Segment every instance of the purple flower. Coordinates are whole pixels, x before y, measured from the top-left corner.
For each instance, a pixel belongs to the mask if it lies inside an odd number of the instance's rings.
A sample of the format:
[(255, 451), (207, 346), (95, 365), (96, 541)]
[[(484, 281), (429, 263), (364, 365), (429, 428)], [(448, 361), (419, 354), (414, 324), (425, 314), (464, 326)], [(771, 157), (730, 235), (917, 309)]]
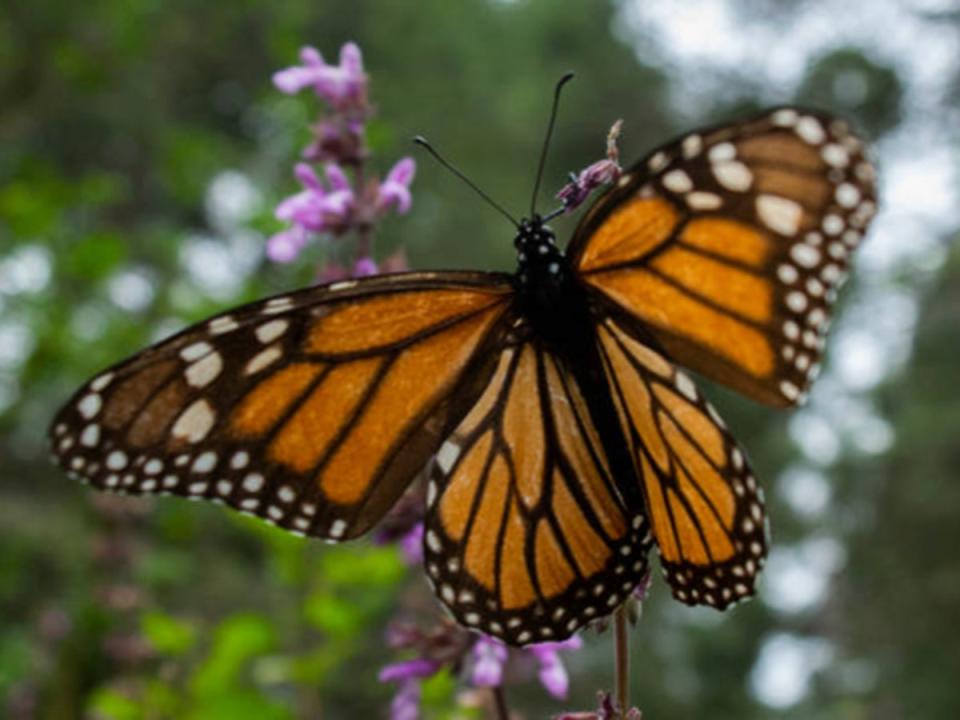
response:
[(367, 256), (358, 258), (355, 263), (353, 271), (353, 277), (365, 277), (375, 275), (379, 273), (379, 269), (375, 261), (371, 258)]
[(578, 174), (572, 176), (571, 181), (558, 192), (556, 196), (563, 203), (565, 210), (570, 211), (577, 207), (597, 188), (615, 181), (619, 178), (622, 170), (619, 164), (619, 152), (616, 144), (619, 137), (623, 121), (617, 120), (609, 131), (607, 141), (607, 154), (604, 159), (594, 162)]
[[(561, 650), (582, 648), (582, 641), (577, 635), (561, 642), (530, 645), (522, 651), (535, 658), (539, 666), (539, 680), (552, 696), (561, 699), (566, 697), (569, 687), (569, 677), (558, 653)], [(503, 683), (503, 670), (509, 656), (508, 647), (497, 639), (486, 636), (480, 636), (472, 647), (473, 667), (471, 678), (473, 685), (480, 687), (497, 687)]]
[(440, 664), (427, 658), (417, 658), (385, 666), (379, 673), (379, 682), (399, 682), (398, 690), (392, 701), (390, 716), (391, 720), (416, 720), (419, 716), (420, 680), (436, 673), (440, 668)]
[[(423, 548), (424, 524), (421, 522), (415, 525), (403, 536), (399, 540), (399, 546), (404, 558), (409, 566), (417, 566), (423, 561)], [(376, 274), (376, 266), (371, 259), (370, 262), (373, 267), (373, 271), (367, 274)], [(359, 277), (360, 273), (355, 271), (355, 275)]]
[(408, 679), (401, 682), (400, 686), (391, 703), (390, 710), (390, 720), (416, 720), (420, 717), (419, 708), (421, 691), (420, 682), (415, 679)]
[(472, 648), (473, 662), (472, 680), (473, 684), (479, 687), (496, 687), (502, 685), (503, 667), (508, 657), (508, 648), (501, 642), (492, 637), (480, 636)]
[(315, 170), (308, 163), (297, 163), (294, 173), (304, 189), (282, 201), (275, 210), (275, 217), (291, 224), (290, 228), (274, 235), (268, 241), (267, 253), (271, 260), (278, 262), (292, 262), (306, 244), (310, 233), (327, 232), (342, 233), (348, 226), (355, 203), (355, 198), (348, 179), (341, 168), (332, 162), (326, 165), (326, 179), (332, 191), (325, 189)]
[(303, 186), (304, 190), (283, 200), (275, 211), (275, 215), (278, 219), (293, 223), (311, 231), (318, 231), (323, 229), (322, 209), (326, 193), (320, 181), (312, 167), (304, 163), (298, 163), (294, 173)]
[(366, 111), (366, 97), (367, 77), (364, 72), (361, 51), (355, 43), (347, 43), (341, 48), (339, 65), (327, 64), (320, 53), (315, 48), (306, 47), (301, 50), (300, 57), (302, 64), (282, 70), (274, 74), (273, 81), (277, 88), (288, 94), (294, 94), (310, 86), (317, 95), (326, 100), (336, 109)]
[(409, 211), (412, 201), (409, 187), (415, 175), (416, 165), (412, 157), (406, 157), (397, 162), (389, 172), (385, 180), (379, 185), (376, 204), (378, 211), (385, 212), (392, 204), (400, 215)]
[(270, 260), (280, 263), (289, 263), (295, 260), (307, 242), (308, 234), (302, 226), (293, 226), (288, 229), (275, 234), (267, 240), (267, 255)]
[(652, 573), (648, 570), (638, 584), (631, 593), (634, 600), (640, 603), (645, 602), (648, 596), (652, 583)]
[[(325, 165), (325, 185), (311, 165), (301, 162), (296, 165), (294, 173), (304, 189), (280, 202), (274, 213), (277, 218), (291, 224), (291, 227), (272, 236), (268, 241), (267, 253), (269, 258), (277, 262), (292, 262), (306, 244), (311, 233), (329, 232), (338, 235), (356, 227), (363, 227), (394, 205), (399, 213), (406, 212), (411, 204), (410, 184), (415, 174), (415, 163), (410, 157), (397, 162), (388, 174), (386, 180), (378, 185), (374, 181), (375, 197), (368, 193), (358, 198), (346, 173), (337, 163), (330, 162)], [(355, 263), (353, 275), (358, 277), (377, 274), (379, 270), (372, 258), (362, 255)]]
[(326, 178), (330, 186), (334, 192), (341, 192), (348, 191), (352, 192), (351, 184), (344, 171), (336, 163), (330, 162), (325, 167)]
[(557, 193), (556, 198), (560, 200), (566, 209), (571, 210), (580, 205), (596, 188), (614, 181), (619, 177), (621, 170), (617, 163), (608, 159), (603, 159), (592, 164), (582, 171)]
[(325, 194), (323, 200), (320, 204), (320, 208), (325, 224), (325, 229), (332, 229), (347, 222), (349, 214), (355, 203), (355, 197), (350, 182), (342, 169), (335, 163), (326, 163), (325, 170), (326, 177), (332, 191)]
[(424, 658), (416, 658), (391, 664), (382, 668), (378, 676), (379, 682), (395, 682), (413, 678), (418, 679), (428, 677), (436, 673), (439, 668), (439, 664), (432, 660)]
[(385, 636), (386, 643), (389, 647), (397, 649), (403, 649), (416, 647), (422, 640), (424, 636), (420, 628), (414, 624), (405, 622), (393, 621), (388, 625)]
[(569, 649), (573, 650), (582, 648), (582, 639), (578, 636), (573, 636), (568, 639), (558, 643), (544, 643), (530, 646), (528, 650), (537, 660), (539, 664), (539, 679), (548, 692), (555, 698), (562, 699), (566, 697), (569, 689), (569, 676), (557, 651)]
[[(409, 489), (393, 506), (379, 525), (373, 539), (376, 544), (398, 543), (402, 553), (411, 565), (419, 565), (422, 559), (422, 549), (424, 508), (426, 500), (425, 490), (419, 482)], [(355, 274), (376, 268), (376, 264), (369, 258), (361, 257), (354, 269)], [(383, 261), (381, 270), (385, 270), (397, 262), (389, 257)], [(363, 267), (364, 260), (367, 266)]]

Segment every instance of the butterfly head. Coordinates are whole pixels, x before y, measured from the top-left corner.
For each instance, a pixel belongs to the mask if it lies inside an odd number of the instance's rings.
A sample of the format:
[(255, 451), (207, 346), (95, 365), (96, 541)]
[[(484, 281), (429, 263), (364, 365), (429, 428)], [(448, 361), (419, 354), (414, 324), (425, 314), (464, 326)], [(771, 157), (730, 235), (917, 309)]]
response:
[(562, 251), (557, 247), (555, 235), (549, 226), (545, 225), (542, 218), (535, 214), (529, 219), (524, 218), (519, 224), (518, 233), (514, 240), (514, 244), (517, 250), (518, 265), (516, 276), (521, 287), (540, 286), (547, 284), (558, 284), (563, 279), (565, 260)]

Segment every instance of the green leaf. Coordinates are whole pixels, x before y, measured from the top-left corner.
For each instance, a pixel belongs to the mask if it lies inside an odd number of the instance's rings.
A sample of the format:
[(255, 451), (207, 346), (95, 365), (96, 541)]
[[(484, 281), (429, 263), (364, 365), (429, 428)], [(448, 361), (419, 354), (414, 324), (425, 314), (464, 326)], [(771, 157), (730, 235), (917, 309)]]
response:
[(222, 622), (216, 630), (210, 655), (198, 669), (192, 682), (194, 692), (199, 696), (219, 694), (239, 683), (241, 672), (248, 661), (257, 656), (269, 652), (275, 644), (274, 630), (267, 620), (259, 616), (251, 614), (241, 614), (233, 616)]
[(185, 698), (181, 689), (170, 684), (166, 681), (161, 679), (153, 679), (147, 682), (143, 694), (142, 706), (150, 708), (152, 718), (178, 717), (183, 714), (182, 710)]
[(457, 681), (454, 675), (446, 668), (425, 679), (421, 686), (421, 703), (423, 707), (437, 710), (445, 708), (449, 708), (453, 705), (457, 686)]
[(220, 694), (216, 694), (205, 697), (193, 707), (186, 717), (190, 720), (286, 720), (295, 716), (279, 702), (272, 701), (253, 691), (241, 690), (231, 690)]
[(63, 256), (63, 269), (68, 273), (84, 280), (94, 280), (101, 279), (107, 276), (119, 266), (127, 256), (127, 247), (116, 233), (101, 232), (89, 235), (70, 247)]
[(20, 679), (28, 676), (33, 666), (31, 639), (26, 629), (18, 628), (16, 629), (8, 629), (0, 638), (0, 696), (6, 694), (10, 686)]
[(165, 183), (165, 189), (179, 201), (189, 205), (194, 205), (202, 198), (211, 178), (229, 162), (230, 157), (229, 146), (221, 135), (195, 126), (169, 127), (164, 137), (163, 163), (158, 169)]
[(35, 182), (12, 182), (0, 189), (0, 228), (6, 224), (13, 236), (25, 238), (52, 234), (59, 223), (61, 206), (50, 194), (52, 188)]
[(172, 655), (178, 655), (187, 652), (195, 643), (197, 634), (196, 629), (191, 623), (177, 619), (160, 612), (146, 612), (141, 619), (141, 629), (154, 648), (161, 653)]
[(270, 550), (269, 558), (271, 570), (282, 583), (290, 585), (302, 584), (307, 575), (309, 569), (307, 552), (309, 545), (305, 540), (281, 528), (269, 525), (256, 518), (234, 515), (232, 520), (256, 536), (265, 540)]
[(355, 636), (363, 630), (365, 617), (363, 610), (355, 603), (328, 592), (319, 592), (308, 598), (305, 604), (304, 611), (307, 620), (315, 627), (332, 636), (339, 638)]
[(91, 698), (88, 705), (91, 715), (103, 718), (107, 720), (138, 720), (143, 717), (138, 703), (132, 699), (112, 689), (102, 689), (95, 692)]
[(334, 547), (322, 555), (321, 565), (325, 578), (332, 583), (339, 585), (387, 587), (397, 583), (406, 575), (406, 568), (394, 548), (370, 546), (362, 547)]

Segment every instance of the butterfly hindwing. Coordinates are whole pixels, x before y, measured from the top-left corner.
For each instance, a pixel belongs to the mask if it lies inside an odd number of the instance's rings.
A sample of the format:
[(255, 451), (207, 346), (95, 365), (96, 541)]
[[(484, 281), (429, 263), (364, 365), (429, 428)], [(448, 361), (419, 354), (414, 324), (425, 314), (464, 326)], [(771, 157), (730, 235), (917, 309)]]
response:
[(774, 406), (799, 403), (818, 369), (833, 300), (847, 273), (849, 255), (859, 243), (875, 209), (874, 171), (860, 142), (843, 121), (786, 106), (734, 125), (698, 131), (668, 144), (622, 175), (618, 184), (591, 208), (576, 231), (567, 254), (587, 285), (601, 300), (625, 310), (676, 362)]
[(411, 273), (336, 283), (258, 302), (198, 324), (110, 369), (85, 385), (61, 411), (52, 426), (53, 450), (62, 467), (98, 488), (128, 493), (165, 493), (221, 502), (299, 533), (342, 540), (363, 533), (384, 513), (435, 452), (446, 432), (468, 408), (481, 351), (496, 334), (512, 295), (502, 276), (465, 273)]
[(607, 615), (628, 596), (647, 571), (647, 552), (651, 541), (641, 508), (628, 509), (618, 491), (603, 449), (577, 382), (560, 361), (531, 339), (504, 348), (486, 389), (438, 454), (428, 489), (428, 505), (424, 548), (427, 573), (440, 599), (462, 624), (517, 645), (563, 639), (589, 621)]
[(675, 596), (683, 602), (723, 608), (754, 593), (754, 583), (766, 556), (767, 544), (763, 499), (744, 454), (713, 408), (698, 391), (692, 380), (656, 351), (635, 339), (610, 317), (598, 325), (598, 338), (607, 378), (643, 489), (646, 513), (659, 549), (663, 570)]

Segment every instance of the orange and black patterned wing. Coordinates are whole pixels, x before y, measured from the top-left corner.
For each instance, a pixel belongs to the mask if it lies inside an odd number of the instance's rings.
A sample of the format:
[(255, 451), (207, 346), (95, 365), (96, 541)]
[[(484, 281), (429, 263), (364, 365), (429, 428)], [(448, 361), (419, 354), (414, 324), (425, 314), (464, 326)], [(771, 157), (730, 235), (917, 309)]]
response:
[(621, 176), (618, 185), (596, 202), (580, 224), (568, 252), (586, 285), (602, 300), (625, 309), (634, 320), (629, 329), (642, 325), (675, 361), (763, 402), (783, 406), (799, 403), (817, 372), (836, 291), (847, 275), (848, 261), (875, 211), (874, 169), (865, 157), (862, 144), (843, 121), (786, 106), (738, 124), (695, 132), (661, 148)]
[(676, 598), (688, 604), (703, 604), (722, 609), (751, 595), (766, 554), (766, 525), (762, 496), (743, 453), (711, 405), (700, 395), (691, 379), (655, 350), (639, 341), (609, 317), (598, 325), (598, 341), (608, 382), (642, 487), (646, 511), (660, 554), (662, 568)]
[(133, 494), (160, 493), (221, 502), (298, 533), (339, 540), (362, 534), (386, 512), (470, 407), (497, 358), (489, 349), (502, 332), (512, 295), (506, 276), (468, 273), (409, 273), (336, 283), (254, 303), (202, 322), (110, 369), (86, 384), (60, 412), (52, 424), (51, 439), (56, 459), (70, 473), (100, 489)]
[(480, 398), (439, 451), (428, 486), (428, 505), (424, 543), (427, 574), (439, 598), (462, 624), (516, 645), (563, 639), (589, 621), (609, 614), (626, 598), (647, 572), (647, 555), (651, 540), (642, 510), (629, 509), (622, 498), (578, 384), (562, 363), (531, 340), (507, 347)]

